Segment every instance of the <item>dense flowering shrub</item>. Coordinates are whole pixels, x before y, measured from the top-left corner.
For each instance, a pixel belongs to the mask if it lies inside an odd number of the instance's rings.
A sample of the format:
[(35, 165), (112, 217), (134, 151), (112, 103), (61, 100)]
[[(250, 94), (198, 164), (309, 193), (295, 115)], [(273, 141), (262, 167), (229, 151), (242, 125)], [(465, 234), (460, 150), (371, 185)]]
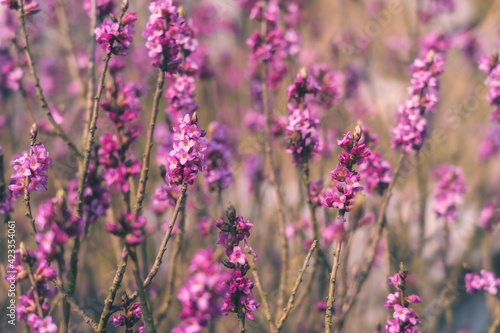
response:
[[(499, 332), (498, 225), (500, 221), (500, 71), (498, 31), (487, 28), (497, 21), (495, 1), (445, 0), (400, 1), (212, 0), (153, 0), (146, 3), (127, 0), (42, 1), (0, 0), (0, 219), (4, 227), (0, 239), (0, 268), (8, 290), (0, 298), (8, 319), (0, 321), (0, 332), (24, 330), (35, 333), (108, 332), (144, 333), (165, 332), (326, 332)], [(442, 296), (437, 309), (433, 295)]]

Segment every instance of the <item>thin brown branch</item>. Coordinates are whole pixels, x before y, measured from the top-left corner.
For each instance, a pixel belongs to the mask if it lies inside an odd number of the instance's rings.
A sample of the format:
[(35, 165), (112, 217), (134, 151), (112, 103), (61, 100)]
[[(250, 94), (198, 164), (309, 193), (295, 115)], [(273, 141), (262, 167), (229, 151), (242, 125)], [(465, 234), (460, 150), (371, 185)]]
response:
[(330, 276), (329, 283), (329, 290), (327, 300), (327, 304), (325, 316), (325, 333), (329, 333), (332, 331), (333, 317), (333, 312), (335, 300), (335, 290), (336, 286), (338, 269), (340, 264), (340, 258), (342, 247), (342, 241), (338, 240), (336, 245), (336, 249), (334, 255), (334, 259)]
[(181, 216), (176, 234), (175, 239), (173, 250), (171, 258), (169, 275), (167, 281), (167, 289), (163, 303), (163, 305), (160, 309), (157, 321), (159, 323), (168, 316), (168, 312), (173, 296), (175, 285), (175, 280), (177, 268), (177, 262), (181, 252), (182, 248), (182, 243), (184, 231), (185, 219), (185, 208), (184, 206)]
[(290, 312), (293, 309), (295, 296), (302, 281), (302, 278), (309, 264), (310, 259), (312, 255), (318, 244), (318, 240), (314, 240), (308, 253), (306, 257), (302, 267), (298, 275), (294, 286), (289, 297), (287, 305), (277, 325), (277, 331), (279, 332), (282, 328), (284, 324), (287, 319)]
[(53, 282), (57, 288), (62, 295), (66, 302), (67, 302), (72, 306), (74, 311), (82, 317), (86, 323), (90, 325), (94, 331), (97, 330), (97, 323), (88, 315), (85, 312), (76, 302), (71, 296), (69, 296), (67, 292), (63, 286), (62, 282), (59, 278)]
[(158, 72), (158, 76), (151, 114), (151, 118), (148, 131), (146, 144), (145, 151), (143, 155), (143, 160), (140, 175), (139, 186), (137, 192), (137, 197), (135, 209), (136, 216), (140, 216), (142, 209), (143, 202), (145, 195), (146, 188), (146, 184), (148, 179), (148, 174), (150, 161), (150, 157), (153, 144), (153, 140), (157, 116), (158, 114), (158, 108), (162, 93), (165, 80), (165, 73), (162, 69)]
[(267, 293), (265, 293), (261, 283), (260, 277), (256, 267), (255, 261), (255, 257), (252, 255), (249, 246), (245, 250), (246, 255), (248, 259), (248, 263), (251, 269), (255, 282), (255, 286), (256, 286), (261, 299), (262, 304), (264, 308), (264, 312), (267, 320), (269, 324), (270, 332), (277, 332), (276, 324), (274, 322), (272, 318), (271, 313), (269, 306), (267, 297)]
[(111, 309), (117, 292), (120, 287), (121, 283), (123, 279), (127, 264), (128, 258), (128, 252), (125, 246), (121, 255), (121, 259), (114, 276), (113, 282), (110, 288), (107, 296), (104, 302), (104, 308), (102, 312), (96, 332), (105, 332), (108, 321), (111, 315)]

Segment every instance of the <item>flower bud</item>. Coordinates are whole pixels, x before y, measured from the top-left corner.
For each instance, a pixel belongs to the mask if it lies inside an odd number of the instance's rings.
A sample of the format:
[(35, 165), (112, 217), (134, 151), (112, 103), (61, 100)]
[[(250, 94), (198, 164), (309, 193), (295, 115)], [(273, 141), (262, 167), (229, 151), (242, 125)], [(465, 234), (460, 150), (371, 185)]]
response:
[(228, 202), (226, 210), (226, 215), (229, 221), (229, 222), (233, 223), (235, 221), (236, 217), (236, 212), (235, 208), (232, 204), (231, 202)]

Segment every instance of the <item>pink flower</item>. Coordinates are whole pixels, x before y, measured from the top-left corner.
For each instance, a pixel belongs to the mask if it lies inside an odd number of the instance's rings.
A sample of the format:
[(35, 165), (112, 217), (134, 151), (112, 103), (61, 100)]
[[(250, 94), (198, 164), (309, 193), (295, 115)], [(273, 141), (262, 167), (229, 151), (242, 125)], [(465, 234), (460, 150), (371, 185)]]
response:
[(247, 261), (246, 255), (245, 254), (242, 249), (238, 246), (236, 246), (233, 248), (233, 252), (229, 257), (229, 261), (233, 263), (237, 263), (241, 265), (245, 265)]
[(398, 304), (396, 304), (395, 303), (394, 308), (393, 318), (402, 322), (405, 322), (409, 320), (410, 312), (410, 310), (409, 309)]

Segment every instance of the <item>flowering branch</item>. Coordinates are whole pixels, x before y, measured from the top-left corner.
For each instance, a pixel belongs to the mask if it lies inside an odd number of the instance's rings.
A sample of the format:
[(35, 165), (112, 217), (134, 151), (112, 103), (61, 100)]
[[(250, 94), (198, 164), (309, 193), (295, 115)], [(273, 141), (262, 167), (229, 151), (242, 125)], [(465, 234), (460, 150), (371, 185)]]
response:
[[(143, 282), (143, 288), (147, 288), (151, 283), (153, 279), (156, 275), (161, 265), (163, 256), (166, 250), (167, 245), (171, 237), (172, 230), (174, 226), (178, 216), (183, 206), (185, 201), (187, 188), (187, 184), (183, 183), (181, 188), (181, 192), (176, 204), (172, 218), (167, 230), (166, 234), (165, 234), (159, 249), (154, 263), (149, 273)], [(128, 304), (132, 303), (138, 296), (138, 291), (135, 291), (130, 297), (127, 303)], [(120, 306), (113, 306), (111, 313), (114, 313), (119, 310)]]
[(343, 307), (345, 309), (339, 316), (337, 327), (342, 327), (352, 307), (354, 302), (369, 274), (376, 256), (378, 243), (379, 243), (386, 223), (385, 214), (393, 188), (396, 182), (407, 153), (402, 153), (399, 158), (399, 160), (391, 182), (385, 192), (376, 223), (376, 231), (375, 236), (371, 244), (370, 253), (368, 259), (362, 267), (358, 279), (352, 284), (352, 291)]
[(41, 87), (40, 82), (35, 70), (34, 61), (31, 52), (29, 42), (28, 34), (26, 28), (25, 19), (24, 2), (23, 0), (19, 0), (19, 20), (21, 24), (25, 44), (24, 47), (30, 70), (31, 75), (33, 78), (37, 96), (38, 96), (42, 109), (44, 110), (50, 122), (54, 128), (58, 136), (62, 139), (77, 158), (82, 158), (83, 156), (80, 152), (63, 131), (59, 124), (55, 120), (49, 108)]
[[(25, 184), (24, 185), (24, 202), (26, 206), (26, 211), (25, 215), (29, 220), (31, 224), (33, 235), (37, 232), (34, 219), (32, 213), (30, 199), (30, 193), (28, 188), (30, 184), (30, 176), (26, 176), (24, 180)], [(33, 147), (36, 143), (37, 131), (37, 127), (34, 123), (30, 132), (30, 147), (28, 155), (28, 159), (31, 164), (31, 160), (33, 153)]]

